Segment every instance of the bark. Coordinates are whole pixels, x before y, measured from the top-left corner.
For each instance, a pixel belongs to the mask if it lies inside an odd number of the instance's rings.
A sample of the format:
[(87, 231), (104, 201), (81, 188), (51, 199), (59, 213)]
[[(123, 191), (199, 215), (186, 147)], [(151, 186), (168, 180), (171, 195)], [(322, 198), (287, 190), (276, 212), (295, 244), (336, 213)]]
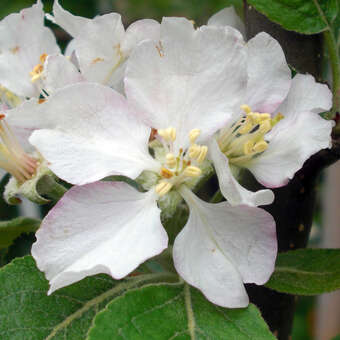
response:
[[(308, 160), (287, 186), (274, 190), (275, 196), (275, 203), (266, 208), (276, 219), (279, 252), (306, 247), (312, 223), (316, 194), (316, 186), (319, 174), (325, 167), (333, 163), (340, 158), (340, 145), (338, 141), (334, 141), (333, 148), (321, 151)], [(322, 42), (320, 35), (303, 35), (285, 30), (278, 25), (271, 22), (264, 16), (246, 4), (245, 9), (245, 17), (247, 36), (248, 40), (260, 32), (265, 31), (279, 41), (285, 52), (287, 62), (300, 73), (308, 73), (319, 79), (321, 71)], [(278, 293), (267, 288), (254, 285), (247, 285), (247, 289), (251, 299), (260, 309), (264, 318), (275, 335), (281, 340), (290, 339), (294, 314), (296, 298), (291, 295)], [(253, 178), (248, 177), (248, 185), (254, 189), (262, 188)]]

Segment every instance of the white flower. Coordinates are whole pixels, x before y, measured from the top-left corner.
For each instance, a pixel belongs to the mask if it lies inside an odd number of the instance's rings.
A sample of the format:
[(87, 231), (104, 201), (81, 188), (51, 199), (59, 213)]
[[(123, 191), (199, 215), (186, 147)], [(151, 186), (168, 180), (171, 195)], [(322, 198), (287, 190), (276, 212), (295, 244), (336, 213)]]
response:
[[(239, 197), (234, 203), (258, 201), (257, 192), (254, 197), (244, 190), (233, 177), (233, 172), (237, 173), (238, 169), (245, 168), (249, 169), (260, 183), (267, 187), (273, 188), (285, 185), (303, 165), (309, 157), (320, 150), (331, 146), (331, 134), (333, 122), (322, 119), (318, 113), (330, 110), (332, 103), (332, 94), (326, 85), (316, 83), (312, 76), (298, 74), (291, 80), (291, 72), (286, 62), (284, 54), (278, 42), (264, 32), (257, 35), (246, 43), (247, 59), (248, 81), (241, 108), (235, 111), (226, 127), (220, 131), (217, 140), (221, 152), (213, 141), (210, 150), (210, 154), (214, 162), (223, 194), (230, 201)], [(244, 26), (231, 6), (215, 14), (207, 23), (212, 26), (221, 27), (228, 25), (235, 27), (244, 33)]]
[[(241, 206), (234, 208), (228, 203), (212, 204), (204, 202), (193, 194), (187, 184), (191, 180), (200, 176), (202, 164), (208, 151), (205, 141), (221, 127), (240, 104), (246, 81), (246, 55), (239, 34), (232, 29), (205, 27), (195, 30), (187, 19), (163, 19), (161, 30), (162, 38), (160, 42), (146, 41), (141, 43), (129, 58), (125, 82), (127, 99), (111, 89), (98, 84), (80, 83), (59, 90), (30, 114), (51, 121), (51, 128), (35, 131), (30, 139), (50, 164), (51, 169), (62, 179), (83, 186), (71, 188), (49, 213), (37, 234), (37, 241), (31, 250), (40, 269), (45, 272), (51, 286), (50, 292), (79, 280), (88, 275), (104, 272), (119, 280), (148, 258), (160, 253), (167, 245), (167, 235), (160, 222), (160, 211), (157, 206), (157, 200), (171, 190), (178, 190), (190, 208), (190, 219), (175, 241), (174, 248), (175, 266), (182, 277), (205, 294), (214, 303), (227, 307), (245, 307), (249, 301), (242, 282), (265, 283), (273, 271), (277, 248), (274, 219), (260, 208)], [(108, 175), (119, 174), (135, 178), (146, 169), (156, 174), (156, 182), (147, 193), (141, 193), (124, 183), (94, 182)], [(157, 129), (157, 137), (165, 150), (165, 157), (150, 157), (148, 145), (151, 128)]]
[[(59, 53), (59, 49), (54, 36), (50, 29), (44, 26), (44, 14), (40, 0), (38, 0), (36, 4), (29, 8), (24, 9), (19, 13), (10, 14), (0, 22), (0, 84), (19, 97), (23, 98), (30, 97), (39, 97), (41, 90), (38, 82), (32, 82), (32, 77), (41, 71), (41, 60), (47, 54), (52, 54)], [(2, 98), (5, 94), (0, 90)]]
[(77, 62), (81, 73), (84, 78), (89, 81), (111, 86), (122, 93), (123, 89), (123, 78), (127, 59), (137, 44), (143, 40), (148, 39), (159, 40), (160, 29), (160, 25), (157, 21), (149, 19), (140, 20), (133, 23), (125, 30), (121, 20), (121, 16), (117, 13), (113, 13), (97, 16), (93, 19), (89, 19), (73, 15), (61, 7), (57, 0), (55, 0), (53, 8), (54, 17), (48, 16), (50, 19), (61, 27), (73, 37), (66, 51), (66, 55), (75, 54)]

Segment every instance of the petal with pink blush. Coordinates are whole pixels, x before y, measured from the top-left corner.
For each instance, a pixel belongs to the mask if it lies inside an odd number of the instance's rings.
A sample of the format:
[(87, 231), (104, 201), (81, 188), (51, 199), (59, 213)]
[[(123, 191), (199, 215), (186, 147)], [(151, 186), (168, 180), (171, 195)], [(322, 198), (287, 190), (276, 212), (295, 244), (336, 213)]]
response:
[(36, 235), (37, 239), (32, 248), (32, 254), (36, 261), (39, 269), (44, 272), (50, 283), (49, 294), (58, 289), (78, 281), (87, 276), (105, 272), (117, 280), (123, 278), (136, 268), (139, 264), (163, 251), (167, 246), (168, 238), (160, 220), (160, 212), (156, 203), (157, 196), (152, 191), (145, 193), (140, 193), (125, 183), (97, 182), (85, 186), (75, 187), (68, 191), (46, 217)]
[(275, 223), (271, 215), (263, 210), (258, 208), (242, 206), (233, 207), (226, 202), (215, 204), (207, 203), (199, 199), (188, 189), (181, 187), (180, 191), (190, 208), (190, 214), (188, 222), (175, 240), (173, 252), (175, 267), (184, 280), (202, 291), (205, 296), (212, 302), (223, 307), (234, 308), (246, 307), (250, 303), (242, 282), (249, 283), (263, 284), (268, 280), (274, 269), (277, 250)]

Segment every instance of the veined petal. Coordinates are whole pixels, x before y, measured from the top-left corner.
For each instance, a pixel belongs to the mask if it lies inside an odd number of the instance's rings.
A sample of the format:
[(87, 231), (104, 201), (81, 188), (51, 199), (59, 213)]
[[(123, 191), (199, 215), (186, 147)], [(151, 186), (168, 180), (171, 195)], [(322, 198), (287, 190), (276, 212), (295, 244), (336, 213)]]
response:
[(142, 19), (144, 20), (139, 20), (133, 23), (127, 28), (126, 33), (121, 45), (121, 49), (124, 55), (128, 56), (137, 45), (142, 41), (148, 39), (156, 41), (159, 41), (160, 37), (160, 24), (156, 20), (148, 19)]
[(154, 192), (140, 193), (125, 183), (99, 182), (70, 189), (46, 217), (36, 235), (37, 241), (32, 248), (32, 254), (36, 261), (39, 269), (43, 271), (50, 282), (49, 294), (58, 289), (78, 281), (87, 276), (105, 272), (117, 279), (121, 279), (135, 269), (139, 264), (163, 251), (167, 246), (168, 238), (160, 220), (160, 212), (156, 203), (157, 196)]
[(121, 16), (117, 13), (111, 13), (106, 15), (98, 16), (84, 26), (80, 34), (75, 38), (74, 45), (79, 62), (81, 72), (87, 80), (100, 83), (107, 85), (111, 85), (111, 79), (115, 71), (120, 65), (125, 60), (121, 50), (120, 45), (125, 35), (125, 31), (121, 20)]
[(240, 34), (232, 28), (205, 27), (195, 30), (191, 22), (183, 18), (164, 18), (161, 25), (161, 41), (157, 43), (150, 41), (145, 41), (139, 44), (128, 60), (125, 82), (125, 88), (128, 99), (141, 115), (142, 119), (149, 125), (157, 129), (171, 127), (177, 128), (176, 146), (185, 148), (189, 142), (188, 134), (191, 129), (198, 128), (202, 131), (200, 136), (202, 140), (224, 125), (236, 107), (241, 104), (246, 85), (246, 67), (245, 52)]
[(249, 191), (239, 184), (237, 180), (234, 177), (230, 169), (228, 159), (220, 150), (217, 143), (213, 138), (209, 144), (209, 155), (214, 165), (215, 169), (218, 179), (221, 192), (231, 206), (240, 205), (258, 206), (271, 204), (274, 200), (274, 195), (272, 191), (267, 189), (254, 192)]
[(65, 86), (79, 82), (85, 81), (84, 77), (80, 73), (75, 66), (69, 59), (62, 55), (51, 55), (53, 56), (48, 56), (44, 65), (44, 69), (42, 77), (44, 85), (44, 89), (50, 94), (56, 91), (56, 90)]
[(84, 17), (76, 16), (65, 10), (62, 7), (59, 3), (58, 0), (55, 0), (54, 3), (53, 8), (53, 12), (54, 18), (53, 22), (58, 25), (62, 28), (69, 34), (73, 37), (80, 35), (85, 25), (91, 21), (93, 19), (89, 19)]
[(285, 185), (303, 165), (306, 160), (312, 155), (322, 149), (331, 147), (331, 133), (334, 122), (321, 118), (319, 115), (312, 112), (299, 112), (299, 114), (291, 116), (280, 121), (266, 137), (269, 142), (269, 146), (265, 152), (252, 160), (247, 165), (248, 169), (251, 171), (259, 182), (268, 187), (279, 187)]
[(40, 91), (31, 80), (30, 73), (33, 69), (40, 61), (39, 57), (44, 53), (49, 54), (60, 53), (54, 36), (50, 29), (44, 26), (44, 14), (41, 3), (39, 0), (36, 4), (29, 8), (24, 9), (19, 13), (12, 13), (0, 22), (0, 44), (1, 48), (0, 59), (0, 83), (11, 91), (20, 96), (29, 97), (39, 96)]
[(233, 6), (231, 6), (223, 9), (213, 15), (208, 21), (207, 25), (210, 26), (230, 26), (236, 29), (241, 33), (243, 37), (246, 37), (245, 26), (243, 22), (239, 16), (237, 14)]
[(270, 214), (261, 209), (243, 206), (233, 207), (226, 202), (215, 204), (206, 203), (198, 198), (188, 189), (182, 186), (181, 192), (190, 209), (190, 216), (186, 225), (176, 238), (173, 251), (175, 267), (184, 280), (201, 290), (210, 301), (224, 307), (235, 308), (248, 306), (248, 297), (242, 282), (262, 284), (268, 280), (274, 269), (277, 247), (274, 221)]
[(84, 184), (92, 182), (113, 174), (120, 174), (135, 178), (144, 170), (159, 170), (159, 164), (148, 153), (148, 142), (151, 129), (140, 123), (129, 109), (125, 98), (112, 89), (98, 84), (88, 83), (78, 83), (63, 88), (51, 95), (45, 103), (30, 107), (22, 106), (12, 110), (10, 114), (16, 118), (16, 126), (21, 126), (30, 129), (45, 129), (34, 132), (30, 139), (31, 144), (35, 146), (49, 163), (50, 168), (60, 177), (73, 184)]
[(327, 111), (332, 107), (332, 94), (327, 85), (318, 83), (315, 81), (314, 76), (298, 74), (293, 78), (290, 90), (287, 97), (283, 103), (278, 107), (278, 111), (282, 113), (285, 117), (285, 118), (282, 122), (286, 121), (292, 117), (293, 120), (295, 116), (301, 112), (308, 112), (319, 113)]
[(253, 111), (272, 113), (283, 101), (287, 95), (291, 84), (291, 72), (286, 61), (284, 53), (279, 43), (273, 38), (265, 32), (261, 32), (247, 42), (248, 62), (248, 67), (247, 65), (249, 80), (248, 78), (247, 94), (245, 104), (249, 105)]

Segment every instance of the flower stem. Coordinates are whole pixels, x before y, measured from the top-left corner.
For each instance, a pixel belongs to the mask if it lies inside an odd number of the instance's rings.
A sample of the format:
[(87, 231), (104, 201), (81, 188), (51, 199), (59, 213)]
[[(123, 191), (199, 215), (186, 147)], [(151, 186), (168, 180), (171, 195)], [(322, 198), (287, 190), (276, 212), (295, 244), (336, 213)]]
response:
[(336, 41), (333, 33), (330, 28), (324, 32), (324, 37), (326, 45), (328, 50), (329, 56), (332, 72), (332, 80), (333, 84), (332, 88), (333, 96), (333, 107), (329, 113), (326, 117), (330, 119), (334, 118), (335, 114), (340, 111), (340, 61), (337, 49)]
[(58, 183), (52, 176), (46, 175), (40, 179), (37, 185), (37, 191), (38, 191), (40, 195), (45, 196), (52, 200), (56, 202), (64, 195), (67, 190), (64, 186)]

